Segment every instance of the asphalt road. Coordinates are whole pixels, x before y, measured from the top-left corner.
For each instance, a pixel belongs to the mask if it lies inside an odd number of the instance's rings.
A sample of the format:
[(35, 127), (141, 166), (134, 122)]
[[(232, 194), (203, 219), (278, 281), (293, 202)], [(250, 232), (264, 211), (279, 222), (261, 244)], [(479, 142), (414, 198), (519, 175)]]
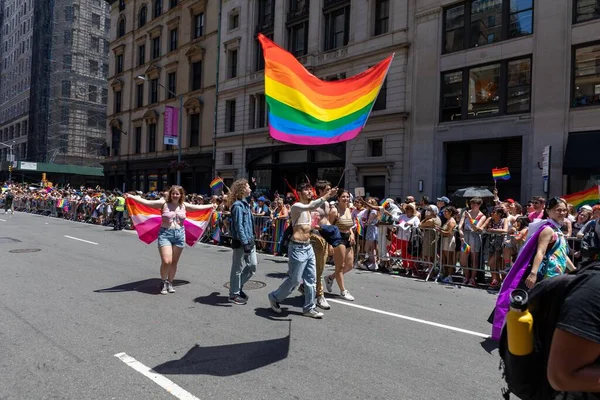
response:
[[(496, 297), (482, 290), (455, 287), (356, 270), (347, 275), (347, 285), (357, 301), (348, 303), (331, 294), (332, 308), (321, 321), (301, 316), (301, 298), (297, 292), (282, 305), (288, 310), (276, 318), (268, 308), (267, 293), (279, 285), (288, 267), (285, 259), (260, 255), (258, 272), (254, 280), (266, 283), (266, 287), (247, 291), (251, 299), (246, 306), (232, 306), (226, 301), (231, 253), (227, 248), (200, 244), (184, 250), (176, 280), (176, 294), (159, 295), (158, 254), (155, 244), (145, 246), (134, 233), (28, 214), (0, 215), (0, 399), (310, 399), (500, 399), (501, 380), (498, 353), (486, 337), (491, 329), (486, 321)], [(29, 249), (40, 250), (32, 252), (12, 252)]]

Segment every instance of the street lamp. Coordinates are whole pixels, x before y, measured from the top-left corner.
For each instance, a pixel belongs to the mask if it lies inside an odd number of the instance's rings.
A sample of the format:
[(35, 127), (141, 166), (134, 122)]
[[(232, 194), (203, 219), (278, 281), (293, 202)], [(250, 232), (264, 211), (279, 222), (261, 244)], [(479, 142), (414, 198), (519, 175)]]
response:
[[(16, 143), (17, 142), (13, 140), (12, 144), (10, 145), (0, 142), (0, 145), (2, 145), (9, 148), (9, 154), (10, 166), (12, 167), (13, 157), (13, 149), (14, 143)], [(12, 182), (12, 168), (10, 168), (9, 169), (9, 182)]]
[[(179, 96), (175, 93), (163, 85), (157, 80), (157, 84), (167, 91), (167, 92), (175, 97), (179, 97), (179, 107), (178, 130), (178, 138), (177, 142), (178, 150), (178, 155), (177, 162), (178, 160), (177, 177), (177, 185), (181, 185), (181, 173), (180, 169), (182, 152), (181, 148), (182, 132), (182, 126), (183, 104), (183, 94), (179, 95)], [(140, 75), (136, 78), (141, 80), (146, 81), (147, 79), (145, 75)]]

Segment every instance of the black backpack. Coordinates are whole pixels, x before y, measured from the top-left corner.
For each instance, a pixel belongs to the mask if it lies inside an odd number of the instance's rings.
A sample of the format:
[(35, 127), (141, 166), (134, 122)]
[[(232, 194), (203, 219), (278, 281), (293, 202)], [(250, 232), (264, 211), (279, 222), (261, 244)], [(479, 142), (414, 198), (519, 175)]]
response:
[(590, 228), (585, 234), (581, 242), (581, 254), (584, 260), (597, 260), (600, 253), (600, 239), (596, 232), (596, 228), (597, 220), (590, 221)]
[(508, 387), (503, 390), (504, 398), (508, 400), (511, 393), (518, 398), (524, 400), (547, 400), (556, 398), (560, 393), (552, 388), (547, 378), (547, 367), (552, 339), (561, 309), (565, 299), (572, 289), (591, 276), (591, 274), (600, 272), (600, 262), (593, 262), (588, 264), (577, 270), (564, 275), (543, 280), (529, 292), (529, 299), (528, 308), (533, 317), (534, 350), (532, 354), (524, 356), (515, 356), (508, 351), (506, 324), (503, 330), (499, 345), (499, 353), (501, 358), (500, 367)]

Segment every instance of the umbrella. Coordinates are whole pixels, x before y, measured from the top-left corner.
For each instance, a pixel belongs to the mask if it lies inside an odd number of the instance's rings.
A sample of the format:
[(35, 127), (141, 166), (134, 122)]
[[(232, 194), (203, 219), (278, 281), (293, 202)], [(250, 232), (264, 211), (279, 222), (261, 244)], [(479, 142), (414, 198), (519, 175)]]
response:
[(493, 193), (485, 187), (468, 187), (466, 188), (459, 189), (451, 196), (458, 198), (469, 198), (478, 197), (483, 198), (490, 197), (494, 197)]

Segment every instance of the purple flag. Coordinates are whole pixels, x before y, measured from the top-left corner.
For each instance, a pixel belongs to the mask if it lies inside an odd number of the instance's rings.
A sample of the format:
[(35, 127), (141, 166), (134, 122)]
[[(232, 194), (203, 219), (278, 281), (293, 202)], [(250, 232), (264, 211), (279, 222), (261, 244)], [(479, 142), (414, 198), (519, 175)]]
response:
[(179, 111), (177, 108), (170, 106), (166, 106), (164, 114), (164, 144), (169, 145), (178, 145), (178, 117)]

